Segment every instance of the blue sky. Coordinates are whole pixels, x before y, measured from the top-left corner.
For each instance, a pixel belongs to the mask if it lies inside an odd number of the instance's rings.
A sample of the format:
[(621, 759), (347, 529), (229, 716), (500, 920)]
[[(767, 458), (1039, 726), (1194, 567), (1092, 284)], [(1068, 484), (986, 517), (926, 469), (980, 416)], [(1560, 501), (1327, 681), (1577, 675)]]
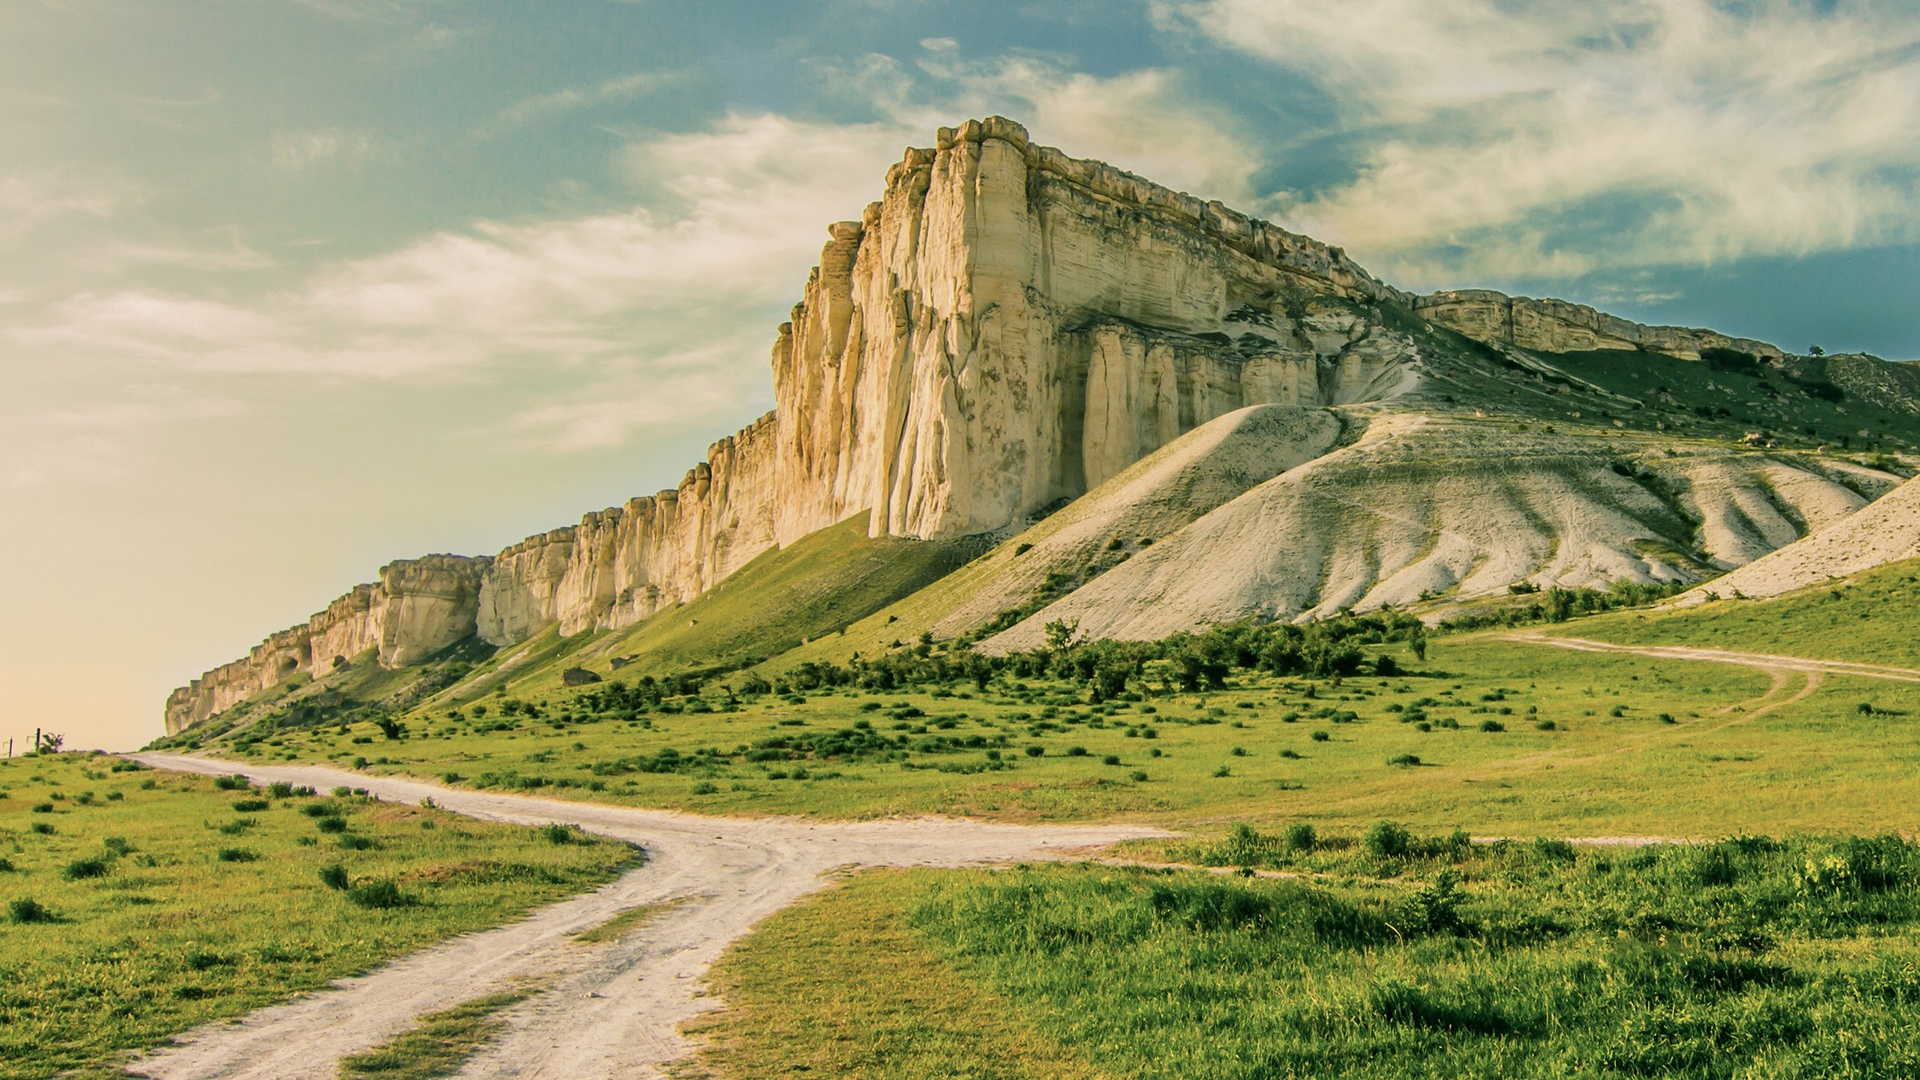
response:
[(768, 408), (767, 350), (833, 220), (857, 216), (905, 145), (927, 145), (934, 127), (997, 111), (1077, 156), (1098, 157), (1346, 246), (1369, 269), (1409, 289), (1478, 286), (1580, 299), (1642, 320), (1704, 325), (1780, 343), (1920, 358), (1920, 18), (1909, 3), (1514, 0), (1166, 0), (960, 4), (888, 0), (669, 3), (596, 0), (13, 0), (0, 8), (0, 596), (0, 738), (47, 725), (82, 745), (129, 746), (152, 737), (166, 690), (317, 608), (390, 558), (443, 550), (479, 553), (677, 480), (709, 443)]

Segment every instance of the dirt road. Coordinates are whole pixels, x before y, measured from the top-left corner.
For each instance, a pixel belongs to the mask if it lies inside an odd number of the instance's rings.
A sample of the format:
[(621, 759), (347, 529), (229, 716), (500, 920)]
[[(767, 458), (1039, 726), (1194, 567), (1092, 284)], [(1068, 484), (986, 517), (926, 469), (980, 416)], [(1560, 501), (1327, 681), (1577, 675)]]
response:
[(1700, 647), (1624, 645), (1588, 639), (1551, 636), (1540, 630), (1504, 635), (1508, 640), (1523, 641), (1586, 652), (1621, 653), (1656, 658), (1723, 663), (1755, 667), (1777, 672), (1786, 671), (1813, 674), (1834, 674), (1920, 683), (1920, 670), (1878, 665), (1811, 659), (1770, 654), (1740, 652)]
[[(311, 766), (260, 766), (166, 754), (130, 755), (155, 767), (208, 774), (243, 773), (257, 783), (284, 781), (321, 788), (360, 786), (383, 799), (414, 803), (430, 796), (443, 809), (482, 819), (527, 824), (563, 822), (645, 847), (649, 863), (599, 890), (542, 909), (520, 922), (452, 940), (285, 1005), (260, 1010), (237, 1022), (208, 1025), (129, 1067), (133, 1074), (159, 1079), (332, 1080), (342, 1057), (381, 1044), (426, 1015), (529, 978), (550, 979), (550, 988), (505, 1014), (507, 1033), (469, 1062), (460, 1076), (587, 1080), (661, 1076), (662, 1065), (688, 1055), (680, 1024), (721, 1003), (701, 993), (701, 978), (723, 950), (761, 919), (825, 885), (834, 869), (869, 866), (944, 866), (1067, 857), (1076, 850), (1164, 832), (1133, 826), (1014, 826), (944, 819), (818, 824), (788, 819), (726, 819), (472, 791)], [(583, 946), (570, 936), (633, 907), (679, 901), (619, 942)]]

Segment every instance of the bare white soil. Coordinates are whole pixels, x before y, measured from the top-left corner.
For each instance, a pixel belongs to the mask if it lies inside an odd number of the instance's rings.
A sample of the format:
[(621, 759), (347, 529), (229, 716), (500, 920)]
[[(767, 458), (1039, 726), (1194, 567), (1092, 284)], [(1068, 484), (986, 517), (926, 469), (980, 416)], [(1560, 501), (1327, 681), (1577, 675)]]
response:
[[(766, 916), (824, 886), (835, 869), (874, 866), (954, 866), (1063, 857), (1123, 839), (1167, 835), (1155, 829), (1124, 825), (1015, 826), (940, 818), (817, 824), (787, 819), (727, 819), (444, 788), (438, 784), (309, 766), (261, 766), (166, 754), (138, 754), (134, 758), (160, 768), (211, 774), (243, 773), (257, 783), (284, 781), (324, 789), (342, 785), (365, 788), (382, 799), (411, 803), (430, 797), (442, 808), (479, 819), (525, 824), (566, 823), (645, 847), (649, 863), (594, 892), (552, 905), (508, 926), (463, 936), (281, 1006), (260, 1010), (239, 1021), (207, 1025), (129, 1067), (130, 1074), (162, 1079), (331, 1080), (341, 1058), (381, 1044), (413, 1025), (417, 1018), (532, 978), (551, 979), (551, 988), (505, 1014), (507, 1033), (470, 1061), (461, 1076), (587, 1080), (661, 1076), (663, 1067), (691, 1050), (679, 1031), (683, 1022), (722, 1003), (702, 992), (702, 977), (725, 948)], [(677, 904), (613, 944), (585, 945), (569, 937), (635, 907), (678, 900)]]
[(1920, 482), (1910, 481), (1857, 512), (1678, 597), (1672, 606), (1687, 607), (1714, 599), (1767, 598), (1860, 573), (1894, 561), (1920, 556)]

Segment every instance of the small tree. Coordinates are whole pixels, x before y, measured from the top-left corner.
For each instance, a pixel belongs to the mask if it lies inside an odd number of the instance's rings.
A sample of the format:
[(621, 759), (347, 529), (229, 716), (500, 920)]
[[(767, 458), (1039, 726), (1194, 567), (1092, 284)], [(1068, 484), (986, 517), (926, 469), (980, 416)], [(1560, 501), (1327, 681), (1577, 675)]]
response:
[(1079, 620), (1056, 620), (1047, 624), (1044, 628), (1045, 638), (1048, 648), (1056, 651), (1069, 648), (1079, 628)]

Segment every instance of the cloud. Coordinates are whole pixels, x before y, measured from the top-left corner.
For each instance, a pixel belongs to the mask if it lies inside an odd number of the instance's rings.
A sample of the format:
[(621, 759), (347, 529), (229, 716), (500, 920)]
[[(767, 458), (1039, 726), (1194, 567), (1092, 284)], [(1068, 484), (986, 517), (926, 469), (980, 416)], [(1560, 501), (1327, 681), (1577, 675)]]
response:
[(126, 475), (134, 464), (127, 450), (127, 443), (165, 426), (235, 415), (242, 410), (237, 401), (222, 397), (194, 397), (166, 387), (121, 388), (119, 400), (92, 400), (82, 404), (9, 414), (0, 419), (0, 462), (0, 488), (19, 489), (79, 479), (97, 480)]
[[(706, 423), (766, 394), (767, 356), (779, 317), (799, 295), (833, 220), (854, 218), (881, 190), (886, 166), (899, 157), (904, 139), (890, 125), (817, 125), (770, 115), (735, 115), (701, 130), (635, 143), (619, 154), (618, 167), (647, 201), (624, 211), (528, 222), (485, 221), (435, 234), (384, 254), (325, 265), (294, 286), (249, 297), (147, 287), (70, 295), (34, 320), (3, 329), (22, 359), (185, 378), (241, 375), (385, 380), (439, 378), (523, 379), (528, 371), (565, 372), (523, 406), (512, 427), (527, 443), (562, 452), (600, 445), (649, 425)], [(570, 387), (594, 387), (575, 399)]]
[(275, 166), (290, 172), (300, 172), (316, 165), (336, 162), (349, 165), (358, 164), (375, 152), (376, 144), (372, 139), (361, 133), (344, 131), (338, 128), (327, 128), (317, 130), (276, 135), (270, 143)]
[(141, 194), (134, 186), (75, 167), (41, 167), (0, 170), (0, 243), (16, 239), (36, 226), (62, 218), (109, 219), (140, 200)]
[(1353, 175), (1316, 191), (1284, 193), (1271, 204), (1291, 224), (1351, 248), (1390, 276), (1425, 284), (1477, 275), (1571, 277), (1597, 270), (1811, 252), (1910, 240), (1920, 233), (1920, 24), (1904, 4), (1863, 2), (1818, 6), (1774, 0), (1727, 6), (1704, 0), (1550, 0), (1521, 6), (1488, 0), (1354, 0), (1335, 6), (1300, 0), (1204, 0), (1159, 4), (1159, 18), (1306, 76), (1330, 94), (1361, 162)]
[(1096, 158), (1200, 196), (1245, 204), (1253, 197), (1251, 179), (1261, 160), (1230, 114), (1196, 91), (1179, 72), (1151, 67), (1106, 78), (1073, 71), (1059, 58), (1022, 54), (980, 61), (965, 58), (952, 38), (923, 39), (914, 74), (892, 57), (875, 54), (850, 67), (822, 69), (833, 95), (865, 102), (895, 128), (924, 144), (935, 128), (997, 113), (1022, 122), (1037, 141), (1058, 146), (1073, 156)]
[(505, 128), (518, 127), (544, 116), (642, 96), (686, 77), (686, 72), (639, 72), (605, 80), (591, 86), (566, 88), (522, 100), (499, 113), (494, 125)]

